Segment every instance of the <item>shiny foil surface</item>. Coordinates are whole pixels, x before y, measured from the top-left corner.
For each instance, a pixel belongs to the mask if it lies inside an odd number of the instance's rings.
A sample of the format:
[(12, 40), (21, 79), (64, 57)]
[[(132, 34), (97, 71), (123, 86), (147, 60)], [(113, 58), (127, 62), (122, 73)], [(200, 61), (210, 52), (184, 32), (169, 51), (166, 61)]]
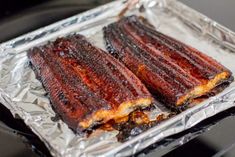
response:
[[(205, 119), (234, 106), (235, 96), (235, 84), (234, 82), (222, 92), (215, 96), (211, 97), (199, 104), (187, 109), (181, 113), (161, 122), (157, 125), (131, 138), (124, 142), (119, 142), (116, 136), (119, 131), (106, 131), (98, 129), (89, 136), (75, 134), (64, 122), (57, 118), (55, 113), (51, 107), (50, 102), (42, 86), (41, 82), (36, 79), (33, 70), (30, 68), (28, 59), (25, 52), (32, 47), (44, 44), (48, 41), (52, 41), (59, 37), (74, 33), (79, 33), (84, 35), (95, 45), (104, 49), (104, 43), (103, 39), (102, 28), (110, 23), (118, 20), (118, 15), (127, 5), (127, 1), (119, 0), (77, 15), (11, 40), (0, 45), (0, 102), (8, 108), (16, 118), (21, 118), (45, 144), (48, 148), (53, 156), (69, 157), (72, 156), (127, 156), (132, 155), (140, 151), (154, 143), (164, 138), (192, 127)], [(235, 34), (231, 31), (212, 20), (188, 7), (176, 0), (140, 0), (136, 5), (129, 6), (125, 15), (130, 15), (134, 14), (143, 16), (149, 20), (156, 28), (159, 31), (175, 38), (198, 49), (217, 60), (229, 69), (235, 74)], [(147, 113), (149, 118), (161, 115), (167, 116), (171, 113), (166, 108), (156, 105), (154, 109)], [(180, 145), (186, 140), (177, 141)]]

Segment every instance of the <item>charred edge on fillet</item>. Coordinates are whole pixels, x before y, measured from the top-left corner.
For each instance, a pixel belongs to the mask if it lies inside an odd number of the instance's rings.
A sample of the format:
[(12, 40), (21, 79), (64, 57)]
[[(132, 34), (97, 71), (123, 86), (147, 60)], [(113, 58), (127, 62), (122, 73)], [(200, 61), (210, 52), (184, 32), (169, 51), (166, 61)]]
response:
[(158, 100), (173, 108), (181, 108), (182, 106), (186, 106), (193, 101), (193, 99), (209, 93), (214, 88), (224, 82), (230, 82), (231, 78), (233, 79), (231, 72), (226, 68), (215, 60), (195, 49), (185, 44), (155, 30), (148, 25), (143, 24), (142, 20), (135, 16), (130, 16), (122, 19), (115, 23), (109, 25), (103, 29), (105, 42), (108, 51), (116, 58), (127, 66), (132, 72), (138, 76), (151, 92), (155, 94)]
[(32, 48), (27, 54), (33, 67), (33, 69), (48, 93), (53, 107), (60, 117), (74, 130), (78, 132), (88, 129), (98, 124), (104, 123), (111, 119), (119, 118), (127, 115), (134, 110), (138, 108), (143, 108), (149, 106), (152, 102), (153, 98), (146, 88), (136, 76), (112, 56), (98, 48), (92, 45), (81, 35), (70, 35), (70, 36), (58, 39), (54, 42), (50, 42), (43, 46)]

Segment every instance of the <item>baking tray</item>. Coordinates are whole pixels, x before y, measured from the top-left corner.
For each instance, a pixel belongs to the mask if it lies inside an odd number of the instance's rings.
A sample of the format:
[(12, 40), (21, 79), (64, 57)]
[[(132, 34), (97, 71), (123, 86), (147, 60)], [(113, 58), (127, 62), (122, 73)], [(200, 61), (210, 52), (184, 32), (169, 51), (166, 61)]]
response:
[[(130, 138), (125, 142), (118, 142), (116, 136), (119, 131), (97, 131), (92, 136), (86, 137), (74, 134), (62, 120), (55, 120), (55, 114), (50, 105), (49, 100), (45, 95), (46, 94), (41, 84), (35, 77), (34, 73), (30, 67), (26, 54), (27, 49), (44, 44), (47, 42), (72, 33), (79, 33), (85, 35), (92, 43), (104, 50), (102, 27), (107, 25), (112, 22), (118, 20), (118, 15), (126, 6), (127, 1), (119, 0), (77, 15), (6, 42), (0, 45), (0, 102), (10, 110), (13, 115), (22, 119), (45, 144), (53, 156), (127, 156), (132, 155), (142, 150), (152, 144), (166, 137), (180, 132), (192, 127), (205, 119), (234, 106), (235, 96), (235, 83), (233, 83), (221, 93), (204, 101), (169, 119), (134, 137)], [(232, 63), (235, 59), (235, 48), (234, 44), (235, 38), (235, 34), (231, 31), (205, 16), (188, 7), (176, 0), (140, 0), (137, 4), (131, 7), (127, 10), (126, 15), (136, 14), (146, 17), (159, 31), (169, 35), (200, 50), (208, 55), (213, 57), (235, 73), (235, 65)], [(160, 107), (156, 107), (156, 114), (168, 113), (169, 111)]]

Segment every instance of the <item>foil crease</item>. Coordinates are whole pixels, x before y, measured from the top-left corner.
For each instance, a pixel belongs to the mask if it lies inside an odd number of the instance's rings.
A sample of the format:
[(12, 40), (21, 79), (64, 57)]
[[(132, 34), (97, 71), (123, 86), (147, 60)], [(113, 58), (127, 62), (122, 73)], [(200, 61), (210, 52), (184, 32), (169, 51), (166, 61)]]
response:
[[(234, 106), (235, 96), (235, 84), (234, 82), (221, 93), (202, 102), (173, 117), (130, 139), (123, 143), (118, 142), (116, 136), (119, 131), (109, 131), (97, 130), (88, 137), (75, 134), (67, 126), (63, 121), (54, 119), (56, 115), (52, 108), (41, 83), (35, 77), (34, 73), (30, 67), (26, 54), (27, 49), (43, 44), (50, 40), (73, 33), (80, 33), (87, 37), (97, 46), (104, 49), (104, 44), (102, 34), (102, 27), (119, 19), (117, 15), (126, 7), (126, 1), (119, 0), (74, 16), (1, 44), (0, 47), (0, 102), (5, 106), (17, 117), (21, 118), (46, 145), (53, 156), (69, 157), (74, 156), (130, 156), (159, 141), (164, 138), (192, 127), (205, 119)], [(235, 64), (233, 64), (235, 57), (235, 34), (231, 31), (205, 16), (175, 0), (141, 0), (136, 5), (128, 9), (125, 15), (137, 14), (145, 17), (160, 31), (188, 44), (211, 56), (220, 62), (228, 68), (235, 74)], [(155, 110), (149, 113), (149, 117), (163, 114), (168, 115), (169, 111), (163, 107), (156, 105)]]

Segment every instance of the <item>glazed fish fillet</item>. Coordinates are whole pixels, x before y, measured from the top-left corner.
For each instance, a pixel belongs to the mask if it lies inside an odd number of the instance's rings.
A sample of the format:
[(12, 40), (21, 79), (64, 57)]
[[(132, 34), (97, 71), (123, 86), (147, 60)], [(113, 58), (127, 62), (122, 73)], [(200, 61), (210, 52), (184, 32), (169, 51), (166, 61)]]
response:
[(107, 50), (115, 57), (129, 68), (132, 72), (138, 76), (151, 92), (152, 92), (156, 95), (158, 100), (173, 108), (181, 106), (191, 102), (195, 98), (199, 97), (211, 91), (215, 87), (222, 83), (232, 80), (231, 72), (222, 65), (210, 57), (191, 47), (183, 43), (161, 33), (155, 30), (148, 24), (143, 24), (143, 20), (142, 20), (136, 16), (129, 16), (131, 17), (126, 17), (115, 23), (109, 25), (103, 29)]
[(104, 123), (111, 119), (117, 119), (127, 115), (137, 108), (143, 108), (148, 106), (152, 103), (153, 99), (151, 95), (146, 88), (136, 76), (112, 56), (98, 48), (91, 45), (82, 35), (72, 35), (67, 37), (58, 39), (54, 42), (50, 42), (44, 46), (34, 48), (28, 51), (28, 56), (38, 79), (40, 79), (49, 95), (52, 104), (55, 110), (72, 129), (76, 131), (82, 131), (95, 125), (96, 124)]

